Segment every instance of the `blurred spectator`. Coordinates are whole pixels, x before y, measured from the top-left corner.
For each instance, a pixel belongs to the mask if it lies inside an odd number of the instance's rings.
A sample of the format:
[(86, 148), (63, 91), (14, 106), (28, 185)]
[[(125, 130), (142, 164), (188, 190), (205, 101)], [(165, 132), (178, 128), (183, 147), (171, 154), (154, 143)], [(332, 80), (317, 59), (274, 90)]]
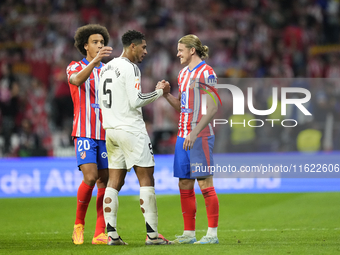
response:
[(50, 156), (52, 152), (50, 152), (52, 143), (51, 133), (50, 131), (48, 114), (47, 109), (47, 92), (42, 82), (36, 78), (33, 78), (31, 81), (30, 90), (27, 97), (26, 106), (25, 117), (30, 120), (33, 132), (38, 135), (39, 139), (44, 147), (49, 153)]
[[(10, 152), (10, 138), (13, 132), (17, 132), (17, 124), (20, 104), (19, 93), (19, 86), (17, 82), (11, 81), (8, 88), (4, 89), (0, 95), (9, 94), (5, 96), (0, 101), (1, 120), (2, 124), (0, 130), (1, 135), (4, 137), (4, 147), (2, 153), (6, 154)], [(0, 86), (4, 85), (2, 81)]]
[(100, 11), (97, 7), (96, 5), (97, 1), (93, 0), (84, 0), (83, 3), (83, 4), (80, 10), (81, 16), (82, 21), (85, 23), (98, 23), (99, 21), (100, 15)]
[(311, 129), (306, 129), (302, 131), (298, 134), (296, 142), (298, 151), (305, 152), (316, 152), (320, 150), (321, 146), (321, 140), (322, 134), (319, 130), (309, 128)]
[(319, 78), (323, 77), (324, 73), (324, 62), (321, 57), (322, 56), (315, 55), (317, 56), (308, 56), (307, 69), (307, 77), (315, 78)]
[(69, 120), (73, 118), (73, 104), (70, 92), (70, 89), (68, 85), (65, 70), (66, 62), (62, 59), (54, 65), (53, 64), (51, 77), (52, 79), (51, 83), (52, 85), (52, 97), (53, 99), (51, 116), (53, 120), (55, 127), (59, 130), (63, 129), (67, 121), (69, 125)]
[(329, 56), (329, 59), (328, 64), (325, 71), (325, 77), (328, 78), (340, 78), (340, 61), (339, 56), (333, 54)]
[(21, 125), (21, 127), (18, 133), (19, 134), (15, 134), (11, 137), (12, 155), (13, 156), (25, 157), (38, 156), (46, 156), (47, 154), (46, 150), (42, 147), (41, 141), (38, 135), (33, 130), (31, 122), (27, 119), (23, 119)]

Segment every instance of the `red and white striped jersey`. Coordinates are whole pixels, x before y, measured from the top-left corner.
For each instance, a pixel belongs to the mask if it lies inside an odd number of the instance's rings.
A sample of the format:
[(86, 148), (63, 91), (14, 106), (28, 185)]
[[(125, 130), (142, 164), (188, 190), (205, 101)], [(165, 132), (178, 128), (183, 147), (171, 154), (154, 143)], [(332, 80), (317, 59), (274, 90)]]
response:
[(105, 140), (105, 131), (102, 126), (102, 116), (98, 101), (99, 77), (101, 69), (104, 65), (102, 62), (99, 67), (95, 67), (92, 72), (90, 76), (82, 85), (78, 86), (71, 84), (69, 80), (72, 74), (79, 72), (86, 67), (89, 63), (84, 57), (80, 62), (72, 61), (67, 68), (67, 75), (74, 107), (73, 127), (72, 134), (73, 137), (83, 137), (95, 139), (100, 140)]
[[(179, 93), (181, 93), (181, 110), (180, 115), (178, 136), (184, 138), (193, 130), (202, 118), (201, 107), (201, 95), (207, 93), (203, 90), (197, 88), (200, 87), (211, 92), (213, 91), (203, 84), (212, 84), (208, 81), (214, 80), (216, 83), (217, 77), (213, 69), (203, 61), (192, 70), (189, 70), (188, 65), (179, 72), (178, 79)], [(214, 133), (210, 123), (199, 133), (198, 137), (214, 135)]]

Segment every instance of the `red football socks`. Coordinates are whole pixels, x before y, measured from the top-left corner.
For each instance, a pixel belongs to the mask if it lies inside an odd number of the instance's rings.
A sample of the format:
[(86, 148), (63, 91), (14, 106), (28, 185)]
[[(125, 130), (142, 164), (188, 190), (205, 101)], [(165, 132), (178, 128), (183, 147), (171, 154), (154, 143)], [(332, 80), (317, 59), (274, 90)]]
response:
[(102, 233), (105, 233), (105, 222), (103, 214), (103, 200), (105, 192), (105, 188), (99, 188), (97, 194), (96, 207), (97, 213), (97, 217), (95, 233), (94, 235), (95, 237)]
[(216, 194), (215, 189), (214, 187), (208, 187), (210, 188), (203, 189), (201, 190), (204, 198), (206, 207), (208, 222), (208, 227), (213, 228), (214, 228), (218, 227), (219, 209), (219, 203), (218, 198)]
[(184, 190), (180, 189), (181, 206), (182, 210), (183, 217), (184, 223), (184, 230), (190, 231), (194, 231), (195, 229), (196, 208), (196, 202), (195, 193), (194, 189), (190, 190)]
[(94, 186), (91, 187), (82, 181), (78, 189), (77, 196), (77, 204), (76, 217), (75, 224), (81, 224), (85, 225), (85, 217), (89, 203), (91, 199)]

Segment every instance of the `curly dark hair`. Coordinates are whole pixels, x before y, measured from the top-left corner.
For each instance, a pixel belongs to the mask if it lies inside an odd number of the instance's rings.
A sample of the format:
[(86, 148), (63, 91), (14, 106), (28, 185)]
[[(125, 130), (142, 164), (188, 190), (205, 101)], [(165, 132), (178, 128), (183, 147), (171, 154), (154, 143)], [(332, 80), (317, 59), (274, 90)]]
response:
[(122, 37), (122, 39), (123, 47), (127, 47), (131, 45), (131, 43), (135, 43), (137, 45), (142, 43), (142, 40), (145, 40), (145, 36), (141, 32), (133, 30), (128, 30)]
[(104, 40), (104, 45), (107, 46), (110, 38), (108, 31), (106, 28), (98, 24), (89, 24), (78, 28), (75, 34), (74, 38), (75, 42), (74, 45), (81, 54), (85, 56), (87, 55), (87, 51), (85, 50), (84, 45), (89, 42), (88, 41), (89, 37), (94, 34), (100, 34), (103, 36)]

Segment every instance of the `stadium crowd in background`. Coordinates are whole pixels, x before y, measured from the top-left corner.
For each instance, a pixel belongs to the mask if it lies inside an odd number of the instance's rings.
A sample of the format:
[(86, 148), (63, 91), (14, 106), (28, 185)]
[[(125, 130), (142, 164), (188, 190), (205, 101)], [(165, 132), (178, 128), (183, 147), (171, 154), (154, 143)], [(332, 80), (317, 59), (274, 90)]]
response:
[[(277, 78), (309, 77), (314, 78), (340, 78), (340, 45), (339, 41), (340, 25), (339, 1), (333, 0), (289, 0), (285, 1), (265, 0), (199, 0), (193, 5), (187, 0), (177, 1), (155, 0), (151, 1), (133, 0), (86, 0), (82, 1), (48, 0), (2, 0), (0, 7), (0, 156), (26, 156), (32, 152), (22, 152), (23, 133), (28, 120), (35, 147), (34, 153), (40, 155), (74, 156), (73, 145), (70, 137), (72, 122), (72, 108), (65, 106), (72, 104), (70, 93), (67, 89), (65, 66), (79, 56), (73, 45), (73, 35), (77, 28), (88, 23), (97, 23), (107, 27), (110, 34), (110, 45), (113, 49), (112, 56), (119, 56), (121, 47), (120, 40), (123, 33), (131, 28), (145, 33), (151, 54), (139, 66), (143, 74), (143, 92), (151, 92), (159, 79), (167, 79), (171, 84), (175, 84), (180, 67), (176, 55), (177, 39), (186, 34), (195, 34), (210, 48), (208, 64), (213, 67), (218, 77)], [(251, 128), (241, 129), (226, 127), (215, 127), (216, 138), (215, 152), (276, 151), (308, 150), (309, 146), (304, 146), (307, 135), (301, 132), (308, 130), (321, 132), (321, 136), (313, 145), (314, 150), (340, 150), (340, 130), (338, 125), (340, 114), (340, 85), (336, 83), (322, 84), (305, 82), (291, 86), (304, 87), (311, 91), (312, 97), (309, 108), (312, 114), (312, 118), (302, 118), (297, 128), (289, 129), (278, 126), (271, 128)], [(176, 139), (177, 129), (171, 118), (178, 119), (177, 113), (159, 100), (156, 112), (154, 104), (150, 104), (143, 109), (148, 131), (155, 146), (155, 153), (173, 153)], [(263, 86), (254, 91), (258, 104), (269, 108), (270, 98), (267, 87)], [(219, 109), (216, 118), (231, 119), (231, 104), (227, 100)], [(162, 112), (162, 106), (168, 114), (160, 118), (157, 112)], [(231, 97), (227, 93), (221, 92), (222, 96)], [(249, 112), (249, 119), (255, 119)], [(105, 63), (111, 59), (102, 59)], [(182, 9), (185, 4), (189, 9)], [(297, 113), (292, 109), (292, 116)], [(172, 86), (173, 92), (178, 88)]]

